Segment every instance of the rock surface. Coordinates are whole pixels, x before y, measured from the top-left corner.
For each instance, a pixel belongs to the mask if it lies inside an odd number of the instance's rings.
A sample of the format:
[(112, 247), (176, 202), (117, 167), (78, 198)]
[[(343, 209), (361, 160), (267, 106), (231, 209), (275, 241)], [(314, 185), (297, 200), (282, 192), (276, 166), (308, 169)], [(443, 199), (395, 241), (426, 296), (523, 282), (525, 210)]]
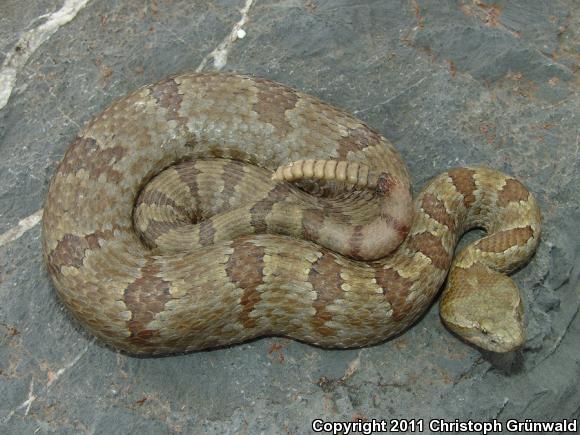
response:
[[(580, 337), (579, 136), (579, 8), (573, 0), (518, 0), (489, 3), (480, 1), (220, 0), (212, 2), (176, 0), (126, 1), (53, 0), (45, 2), (6, 0), (0, 8), (0, 95), (6, 98), (0, 110), (0, 392), (0, 432), (5, 433), (307, 433), (312, 419), (340, 420), (408, 418), (480, 420), (520, 418), (553, 420), (580, 417)], [(326, 351), (286, 339), (269, 338), (221, 350), (155, 359), (134, 359), (104, 347), (76, 327), (58, 301), (44, 269), (40, 247), (40, 216), (48, 182), (60, 158), (80, 127), (122, 94), (179, 71), (220, 69), (267, 77), (296, 87), (355, 114), (392, 140), (408, 162), (416, 190), (433, 176), (449, 168), (467, 164), (485, 164), (515, 175), (534, 192), (544, 213), (543, 240), (533, 262), (514, 276), (525, 298), (528, 341), (520, 353), (501, 357), (483, 354), (452, 337), (440, 323), (436, 305), (408, 333), (381, 345), (358, 350)], [(240, 27), (247, 33), (243, 39), (230, 38)]]

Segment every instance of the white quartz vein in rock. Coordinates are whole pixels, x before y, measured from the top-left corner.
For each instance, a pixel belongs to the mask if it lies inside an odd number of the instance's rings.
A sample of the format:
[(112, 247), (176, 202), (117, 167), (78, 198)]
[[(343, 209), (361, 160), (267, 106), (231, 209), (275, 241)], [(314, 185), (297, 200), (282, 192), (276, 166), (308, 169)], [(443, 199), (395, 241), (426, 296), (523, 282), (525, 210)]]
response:
[(226, 65), (228, 54), (232, 45), (237, 39), (241, 39), (246, 36), (246, 32), (242, 28), (248, 20), (249, 11), (252, 5), (254, 0), (246, 0), (244, 7), (240, 10), (241, 18), (232, 28), (230, 32), (224, 39), (214, 50), (204, 57), (202, 61), (195, 71), (200, 73), (205, 67), (208, 61), (213, 58), (213, 62), (215, 70), (220, 70)]
[(6, 105), (16, 83), (17, 75), (24, 66), (32, 54), (63, 25), (71, 21), (77, 14), (90, 0), (65, 0), (63, 6), (57, 11), (42, 17), (47, 19), (42, 24), (24, 33), (14, 47), (6, 57), (0, 69), (0, 110)]
[(0, 235), (0, 247), (14, 241), (18, 239), (26, 232), (37, 225), (41, 221), (43, 213), (43, 208), (34, 213), (20, 220), (18, 224)]
[[(26, 408), (23, 415), (27, 416), (34, 401), (38, 398), (38, 394), (34, 394), (34, 380), (32, 380), (30, 384), (28, 398), (11, 411), (0, 420), (0, 423), (5, 424), (20, 410)], [(44, 388), (42, 389), (41, 393), (47, 393), (52, 385), (67, 371), (78, 363), (82, 356), (86, 354), (89, 348), (87, 345), (80, 353), (76, 355), (74, 359), (61, 368), (55, 373), (52, 374)]]

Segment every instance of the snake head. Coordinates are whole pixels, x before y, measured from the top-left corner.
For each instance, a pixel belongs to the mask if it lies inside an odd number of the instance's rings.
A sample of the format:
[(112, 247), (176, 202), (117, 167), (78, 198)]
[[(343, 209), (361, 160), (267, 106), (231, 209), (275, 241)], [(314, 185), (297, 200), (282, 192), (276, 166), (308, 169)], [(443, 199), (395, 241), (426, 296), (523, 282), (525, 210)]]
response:
[(525, 340), (525, 335), (523, 325), (523, 306), (519, 291), (513, 281), (505, 275), (491, 270), (484, 265), (474, 265), (467, 269), (458, 268), (451, 273), (441, 302), (440, 313), (444, 324), (452, 331), (468, 342), (488, 351), (503, 353), (512, 351), (522, 346)]

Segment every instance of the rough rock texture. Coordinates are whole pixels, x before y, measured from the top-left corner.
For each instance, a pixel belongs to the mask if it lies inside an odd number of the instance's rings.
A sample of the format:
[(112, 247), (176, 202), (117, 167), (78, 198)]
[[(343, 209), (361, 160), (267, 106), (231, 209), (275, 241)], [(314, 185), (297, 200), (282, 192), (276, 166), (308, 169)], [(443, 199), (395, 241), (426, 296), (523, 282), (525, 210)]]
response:
[[(0, 398), (0, 433), (60, 432), (89, 433), (307, 433), (312, 419), (343, 420), (380, 418), (545, 419), (580, 417), (580, 317), (580, 239), (578, 235), (580, 174), (578, 115), (579, 8), (575, 1), (516, 0), (493, 3), (466, 0), (457, 2), (316, 0), (196, 1), (159, 0), (122, 2), (75, 0), (41, 2), (10, 0), (0, 5), (0, 95), (12, 94), (0, 113)], [(222, 350), (155, 359), (134, 359), (101, 346), (75, 326), (56, 298), (41, 261), (39, 220), (48, 182), (59, 159), (81, 126), (116, 98), (137, 87), (186, 70), (217, 68), (253, 74), (287, 83), (352, 112), (390, 138), (407, 160), (417, 189), (431, 177), (451, 167), (468, 164), (486, 164), (517, 176), (536, 194), (544, 215), (544, 239), (533, 262), (514, 276), (525, 297), (528, 341), (522, 352), (502, 357), (483, 354), (457, 340), (441, 326), (436, 305), (416, 326), (402, 336), (375, 347), (346, 351), (326, 351), (284, 339), (265, 339)], [(232, 42), (238, 22), (248, 35)]]

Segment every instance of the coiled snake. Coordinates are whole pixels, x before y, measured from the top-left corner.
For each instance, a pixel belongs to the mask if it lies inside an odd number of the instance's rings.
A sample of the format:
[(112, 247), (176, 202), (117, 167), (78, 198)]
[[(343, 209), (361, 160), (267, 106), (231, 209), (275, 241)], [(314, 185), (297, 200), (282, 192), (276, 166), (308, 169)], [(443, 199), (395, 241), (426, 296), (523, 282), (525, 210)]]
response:
[[(465, 339), (485, 349), (505, 353), (523, 344), (522, 303), (513, 281), (504, 275), (527, 262), (539, 242), (540, 212), (530, 192), (516, 179), (490, 169), (475, 167), (453, 169), (434, 178), (412, 202), (406, 166), (389, 141), (355, 118), (312, 97), (271, 81), (244, 76), (212, 73), (175, 76), (140, 89), (116, 102), (95, 118), (68, 149), (50, 185), (43, 218), (43, 250), (49, 273), (61, 299), (80, 323), (105, 342), (133, 354), (162, 354), (223, 346), (266, 335), (286, 336), (320, 346), (338, 348), (365, 346), (380, 342), (408, 328), (430, 305), (450, 270), (440, 309), (445, 325)], [(488, 234), (452, 258), (457, 241), (463, 233), (474, 227), (484, 228)]]

